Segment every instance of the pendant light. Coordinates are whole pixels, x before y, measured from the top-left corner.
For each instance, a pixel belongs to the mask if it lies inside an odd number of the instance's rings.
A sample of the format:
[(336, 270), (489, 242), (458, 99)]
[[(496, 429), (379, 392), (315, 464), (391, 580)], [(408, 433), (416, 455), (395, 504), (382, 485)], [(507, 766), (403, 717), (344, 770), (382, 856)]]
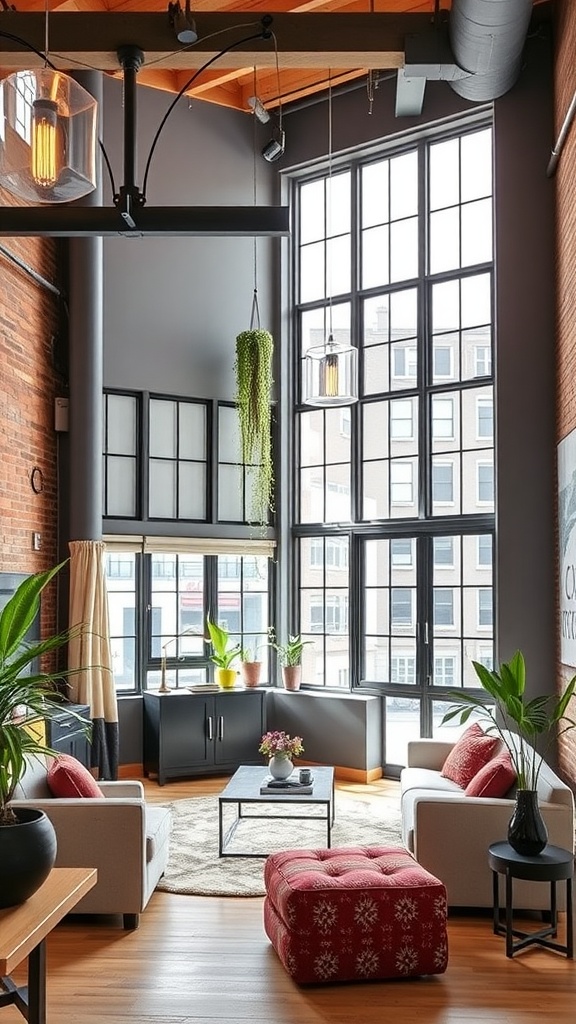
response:
[[(303, 388), (303, 403), (315, 407), (334, 407), (351, 405), (358, 400), (358, 353), (354, 346), (339, 343), (334, 340), (332, 320), (332, 270), (327, 251), (328, 274), (329, 328), (328, 337), (324, 344), (307, 349), (305, 356)], [(332, 91), (331, 82), (329, 77), (328, 102), (328, 144), (327, 217), (326, 233), (327, 245), (330, 238), (332, 195)]]
[(45, 37), (44, 68), (37, 70), (25, 70), (14, 72), (0, 83), (0, 185), (16, 196), (27, 201), (45, 203), (62, 203), (81, 198), (96, 188), (97, 103), (94, 97), (73, 79), (55, 68), (48, 59), (48, 4), (45, 5)]

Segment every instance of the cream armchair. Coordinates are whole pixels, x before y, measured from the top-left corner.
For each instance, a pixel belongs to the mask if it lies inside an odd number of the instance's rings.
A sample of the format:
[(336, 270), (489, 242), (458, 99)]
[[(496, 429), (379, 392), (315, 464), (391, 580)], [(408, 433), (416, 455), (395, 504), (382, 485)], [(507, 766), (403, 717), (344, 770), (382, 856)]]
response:
[(54, 826), (57, 837), (57, 867), (97, 867), (98, 883), (75, 907), (75, 913), (94, 914), (122, 914), (124, 929), (137, 928), (139, 917), (165, 869), (168, 857), (171, 812), (165, 807), (145, 805), (143, 785), (138, 781), (99, 782), (103, 798), (55, 798), (51, 796), (46, 780), (46, 760), (40, 756), (29, 761), (27, 770), (12, 802), (14, 806), (32, 805), (45, 811)]

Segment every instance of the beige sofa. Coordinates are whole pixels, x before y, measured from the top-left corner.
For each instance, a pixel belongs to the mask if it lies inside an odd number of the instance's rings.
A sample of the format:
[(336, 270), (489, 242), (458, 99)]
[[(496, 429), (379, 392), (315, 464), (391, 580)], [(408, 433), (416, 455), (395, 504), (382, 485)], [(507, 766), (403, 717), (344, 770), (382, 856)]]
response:
[(98, 883), (75, 907), (74, 913), (91, 914), (122, 914), (124, 928), (137, 928), (139, 914), (143, 911), (166, 866), (168, 857), (171, 816), (167, 807), (145, 805), (143, 785), (138, 781), (99, 782), (103, 798), (55, 798), (51, 796), (46, 780), (46, 760), (41, 757), (29, 759), (27, 770), (16, 792), (12, 806), (34, 806), (45, 811), (55, 828), (57, 839), (57, 867), (97, 867)]
[[(454, 745), (449, 742), (425, 739), (408, 743), (408, 764), (401, 774), (401, 797), (403, 841), (422, 866), (445, 883), (449, 906), (492, 907), (492, 874), (487, 861), (488, 846), (493, 842), (506, 839), (508, 824), (514, 808), (514, 790), (504, 798), (484, 798), (466, 797), (462, 788), (439, 774), (445, 759)], [(550, 844), (572, 850), (574, 846), (574, 797), (571, 790), (560, 780), (547, 764), (543, 761), (538, 786), (540, 809), (548, 830)], [(550, 908), (550, 893), (548, 884), (517, 881), (513, 884), (515, 908), (546, 910)], [(564, 886), (558, 886), (558, 906), (563, 910)]]

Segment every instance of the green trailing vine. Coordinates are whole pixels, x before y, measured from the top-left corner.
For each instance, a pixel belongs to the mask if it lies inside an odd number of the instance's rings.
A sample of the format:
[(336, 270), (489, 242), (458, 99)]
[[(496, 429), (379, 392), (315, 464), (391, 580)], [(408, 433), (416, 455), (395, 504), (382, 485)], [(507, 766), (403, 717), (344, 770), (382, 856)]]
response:
[(254, 482), (250, 514), (251, 521), (264, 526), (268, 523), (268, 512), (274, 510), (273, 488), (274, 484), (271, 435), (271, 403), (273, 338), (269, 331), (258, 328), (244, 331), (237, 336), (235, 369), (236, 377), (236, 404), (239, 417), (242, 461), (246, 467), (254, 467)]

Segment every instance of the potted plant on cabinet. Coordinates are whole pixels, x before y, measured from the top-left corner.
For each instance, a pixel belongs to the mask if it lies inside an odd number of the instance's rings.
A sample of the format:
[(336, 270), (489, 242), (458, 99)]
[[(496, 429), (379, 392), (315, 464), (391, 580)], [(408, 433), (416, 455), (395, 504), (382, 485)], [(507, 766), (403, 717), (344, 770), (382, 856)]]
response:
[(452, 691), (450, 696), (458, 703), (444, 715), (443, 723), (457, 718), (461, 724), (466, 723), (472, 714), (484, 721), (486, 732), (498, 735), (508, 750), (517, 778), (516, 806), (508, 828), (508, 842), (519, 854), (537, 855), (547, 844), (547, 830), (538, 808), (538, 795), (537, 788), (542, 759), (534, 746), (537, 737), (552, 738), (553, 731), (558, 725), (561, 734), (576, 726), (575, 722), (566, 714), (576, 688), (576, 675), (572, 678), (561, 696), (542, 695), (529, 700), (525, 700), (526, 670), (524, 656), (517, 650), (511, 660), (500, 665), (499, 670), (491, 670), (476, 661), (472, 662), (482, 687), (488, 696), (488, 705), (485, 698), (462, 691)]
[(269, 635), (270, 646), (277, 652), (282, 669), (283, 682), (286, 690), (295, 691), (299, 689), (301, 684), (301, 664), (303, 647), (313, 641), (303, 640), (300, 634), (293, 635), (289, 634), (288, 639), (285, 643), (277, 643), (274, 630), (270, 628)]
[(11, 808), (10, 803), (16, 787), (26, 772), (28, 756), (53, 753), (43, 740), (43, 732), (33, 728), (60, 710), (65, 699), (56, 688), (56, 681), (64, 677), (66, 672), (43, 672), (35, 666), (46, 655), (65, 646), (83, 627), (76, 627), (33, 643), (27, 641), (26, 636), (39, 611), (41, 593), (61, 567), (62, 563), (53, 569), (30, 576), (21, 583), (0, 614), (0, 907), (12, 906), (25, 901), (42, 883), (49, 874), (56, 858), (56, 836), (51, 822), (44, 812), (36, 809)]
[(260, 647), (256, 644), (253, 648), (249, 647), (242, 647), (240, 651), (240, 670), (242, 679), (246, 688), (254, 688), (259, 685), (262, 667), (262, 663), (258, 656)]
[(229, 632), (207, 617), (207, 628), (213, 652), (209, 659), (215, 664), (215, 680), (222, 689), (231, 689), (235, 686), (237, 671), (231, 667), (234, 661), (240, 656), (240, 644), (231, 644)]

